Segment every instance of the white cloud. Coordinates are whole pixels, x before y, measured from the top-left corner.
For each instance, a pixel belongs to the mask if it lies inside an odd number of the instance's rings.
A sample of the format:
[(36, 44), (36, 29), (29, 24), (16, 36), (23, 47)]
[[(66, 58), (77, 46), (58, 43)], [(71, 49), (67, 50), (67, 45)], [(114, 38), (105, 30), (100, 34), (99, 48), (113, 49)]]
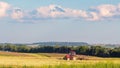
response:
[(81, 17), (87, 17), (87, 15), (85, 11), (81, 10), (77, 10), (66, 8), (62, 8), (64, 7), (53, 5), (49, 5), (51, 6), (41, 7), (37, 9), (39, 15), (42, 15), (40, 16), (47, 18), (45, 17), (49, 18), (47, 17), (56, 18), (62, 18), (67, 17), (68, 18)]
[(60, 6), (52, 5), (48, 5), (50, 6), (41, 7), (37, 9), (38, 15), (39, 13), (42, 17), (46, 18), (51, 17), (52, 18), (56, 18), (66, 16), (64, 15), (66, 11), (65, 10), (65, 9)]
[[(59, 18), (57, 19), (61, 18), (74, 19), (76, 18), (80, 20), (82, 19), (92, 21), (97, 21), (102, 20), (113, 19), (117, 17), (118, 18), (120, 18), (120, 4), (116, 6), (115, 5), (105, 4), (106, 5), (102, 5), (95, 7), (89, 8), (91, 9), (90, 11), (80, 10), (72, 9), (68, 8), (64, 8), (60, 6), (56, 5), (51, 5), (37, 8), (36, 10), (36, 14), (34, 16), (34, 19), (37, 18), (37, 20), (42, 19), (52, 19), (50, 18), (54, 19)], [(33, 15), (30, 14), (30, 16), (33, 16)]]
[(115, 5), (106, 4), (102, 5), (95, 7), (91, 8), (93, 11), (88, 12), (93, 16), (88, 19), (90, 20), (94, 20), (92, 21), (101, 20), (106, 20), (110, 18), (112, 19), (112, 20), (117, 17), (115, 17), (116, 15), (119, 19), (120, 17), (120, 5), (116, 5), (115, 7)]
[[(95, 12), (91, 12), (88, 14), (90, 14), (89, 18), (86, 18), (87, 20), (92, 21), (96, 21), (100, 19), (99, 15)], [(91, 17), (90, 18), (90, 16), (91, 16)]]
[(24, 14), (22, 10), (18, 8), (17, 8), (13, 10), (11, 16), (13, 19), (18, 19), (18, 20), (24, 17)]
[[(90, 10), (80, 10), (76, 9), (66, 8), (56, 5), (43, 6), (35, 9), (36, 10), (23, 10), (19, 8), (14, 8), (14, 6), (10, 7), (10, 5), (8, 3), (4, 2), (0, 2), (0, 18), (3, 17), (7, 16), (15, 20), (21, 21), (25, 22), (23, 21), (34, 21), (55, 19), (78, 19), (76, 20), (80, 19), (78, 20), (84, 19), (82, 20), (92, 21), (107, 20), (111, 19), (112, 20), (120, 19), (120, 4), (116, 5), (107, 4), (101, 5), (94, 7), (90, 8)], [(8, 9), (10, 10), (8, 13)]]
[(0, 17), (4, 17), (7, 16), (7, 11), (10, 7), (10, 5), (8, 3), (4, 2), (0, 2)]
[(98, 10), (101, 17), (110, 17), (114, 15), (115, 15), (116, 9), (117, 9), (116, 6), (112, 5), (100, 5), (102, 6), (98, 6), (96, 9)]

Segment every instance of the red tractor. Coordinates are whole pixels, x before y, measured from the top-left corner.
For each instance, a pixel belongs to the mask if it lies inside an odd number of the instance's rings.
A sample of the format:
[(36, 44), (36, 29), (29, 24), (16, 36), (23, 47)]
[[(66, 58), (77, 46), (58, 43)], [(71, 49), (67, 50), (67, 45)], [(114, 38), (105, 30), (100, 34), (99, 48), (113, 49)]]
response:
[(63, 58), (66, 60), (76, 60), (76, 52), (72, 50), (71, 50), (69, 54), (68, 54)]

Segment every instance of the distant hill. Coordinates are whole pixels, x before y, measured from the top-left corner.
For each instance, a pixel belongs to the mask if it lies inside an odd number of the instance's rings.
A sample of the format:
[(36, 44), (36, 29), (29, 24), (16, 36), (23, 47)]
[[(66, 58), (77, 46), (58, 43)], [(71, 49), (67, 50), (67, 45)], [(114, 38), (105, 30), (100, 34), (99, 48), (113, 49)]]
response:
[(7, 44), (11, 45), (15, 45), (19, 46), (24, 45), (36, 47), (37, 46), (102, 46), (108, 48), (113, 48), (120, 47), (120, 44), (91, 44), (84, 42), (38, 42), (36, 43), (31, 43), (27, 44), (21, 43), (17, 44), (19, 43), (16, 44), (12, 43), (0, 43), (0, 45), (9, 45)]
[(92, 44), (92, 46), (102, 46), (108, 48), (113, 48), (120, 47), (120, 44)]
[(105, 47), (110, 48), (120, 47), (120, 44), (106, 44)]
[(77, 46), (90, 45), (88, 43), (84, 42), (40, 42), (36, 43), (33, 43), (33, 45), (38, 45), (49, 46), (53, 46), (57, 45), (62, 46)]

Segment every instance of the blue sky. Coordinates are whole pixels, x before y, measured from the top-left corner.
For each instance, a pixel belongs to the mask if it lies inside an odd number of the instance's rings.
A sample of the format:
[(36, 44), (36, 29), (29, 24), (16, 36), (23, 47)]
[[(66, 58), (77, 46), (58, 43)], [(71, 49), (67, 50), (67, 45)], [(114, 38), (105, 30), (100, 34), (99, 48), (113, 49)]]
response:
[(71, 0), (34, 0), (9, 0), (0, 0), (0, 43), (25, 43), (40, 42), (44, 41), (45, 42), (51, 41), (64, 42), (82, 42), (95, 43), (120, 44), (120, 26), (119, 28), (120, 24), (119, 22), (120, 20), (120, 0), (101, 0), (97, 1), (95, 0), (91, 0), (90, 2), (86, 0), (82, 1), (78, 0), (79, 1)]

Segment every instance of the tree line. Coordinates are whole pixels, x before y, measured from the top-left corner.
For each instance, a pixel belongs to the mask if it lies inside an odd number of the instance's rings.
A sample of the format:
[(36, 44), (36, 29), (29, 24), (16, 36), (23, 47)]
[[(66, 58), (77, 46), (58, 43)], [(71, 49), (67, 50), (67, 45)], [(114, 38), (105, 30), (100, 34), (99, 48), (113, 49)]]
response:
[(69, 53), (70, 50), (74, 50), (77, 54), (88, 55), (92, 56), (107, 57), (120, 57), (120, 47), (114, 48), (108, 48), (101, 46), (31, 46), (23, 45), (19, 44), (21, 45), (9, 44), (0, 44), (0, 51), (7, 51), (16, 52), (31, 53)]

